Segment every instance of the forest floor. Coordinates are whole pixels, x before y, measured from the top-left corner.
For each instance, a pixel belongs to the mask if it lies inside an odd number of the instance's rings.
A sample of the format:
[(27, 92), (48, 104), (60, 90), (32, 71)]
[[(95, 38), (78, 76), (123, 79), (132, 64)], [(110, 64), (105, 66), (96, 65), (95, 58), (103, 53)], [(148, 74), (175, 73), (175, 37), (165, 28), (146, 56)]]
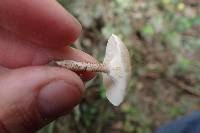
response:
[(75, 108), (71, 114), (63, 117), (52, 123), (47, 127), (40, 131), (40, 133), (127, 133), (151, 133), (160, 126), (169, 121), (196, 111), (200, 110), (200, 19), (200, 1), (196, 0), (157, 0), (153, 1), (137, 0), (83, 0), (79, 1), (65, 0), (60, 0), (63, 6), (73, 14), (81, 23), (83, 27), (83, 31), (79, 39), (73, 46), (89, 54), (102, 61), (105, 50), (106, 42), (109, 36), (114, 33), (120, 36), (127, 46), (131, 55), (132, 67), (133, 71), (126, 98), (121, 107), (114, 107), (105, 99), (105, 89), (102, 83), (102, 77), (99, 75), (93, 80), (86, 84), (86, 94), (81, 104)]

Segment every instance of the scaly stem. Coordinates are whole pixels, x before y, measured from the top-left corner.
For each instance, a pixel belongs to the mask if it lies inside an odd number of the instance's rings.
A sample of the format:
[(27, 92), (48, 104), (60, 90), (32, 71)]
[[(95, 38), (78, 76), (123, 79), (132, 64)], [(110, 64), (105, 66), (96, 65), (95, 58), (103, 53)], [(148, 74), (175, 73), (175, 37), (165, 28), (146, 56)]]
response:
[(51, 62), (51, 64), (53, 63), (54, 65), (68, 69), (73, 71), (80, 72), (101, 72), (108, 73), (109, 71), (108, 69), (104, 64), (100, 63), (96, 63), (82, 62), (70, 60), (63, 60), (59, 61), (55, 61)]

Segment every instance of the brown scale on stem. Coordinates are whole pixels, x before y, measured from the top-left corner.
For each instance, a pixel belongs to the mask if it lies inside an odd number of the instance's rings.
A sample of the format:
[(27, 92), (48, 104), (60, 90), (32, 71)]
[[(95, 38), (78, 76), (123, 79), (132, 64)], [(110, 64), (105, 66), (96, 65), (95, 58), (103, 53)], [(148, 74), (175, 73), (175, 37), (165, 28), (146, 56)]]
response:
[(79, 72), (102, 72), (107, 73), (109, 72), (107, 67), (104, 64), (100, 63), (96, 63), (82, 62), (70, 60), (63, 60), (59, 61), (55, 61), (51, 62), (51, 64), (61, 67), (74, 71)]

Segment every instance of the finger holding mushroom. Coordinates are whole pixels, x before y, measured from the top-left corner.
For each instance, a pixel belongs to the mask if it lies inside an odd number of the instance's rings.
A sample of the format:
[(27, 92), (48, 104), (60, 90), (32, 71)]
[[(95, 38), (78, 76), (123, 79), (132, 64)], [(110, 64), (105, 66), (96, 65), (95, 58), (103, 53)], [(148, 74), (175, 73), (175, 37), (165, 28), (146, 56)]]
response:
[(131, 71), (131, 67), (130, 58), (128, 50), (124, 44), (120, 39), (120, 38), (113, 34), (109, 39), (107, 44), (105, 57), (103, 63), (95, 63), (81, 62), (69, 60), (56, 61), (53, 63), (57, 66), (63, 67), (70, 70), (78, 72), (103, 72), (103, 83), (106, 89), (106, 96), (109, 101), (115, 106), (119, 106), (122, 102), (125, 96), (126, 89), (128, 85), (128, 82), (130, 78)]

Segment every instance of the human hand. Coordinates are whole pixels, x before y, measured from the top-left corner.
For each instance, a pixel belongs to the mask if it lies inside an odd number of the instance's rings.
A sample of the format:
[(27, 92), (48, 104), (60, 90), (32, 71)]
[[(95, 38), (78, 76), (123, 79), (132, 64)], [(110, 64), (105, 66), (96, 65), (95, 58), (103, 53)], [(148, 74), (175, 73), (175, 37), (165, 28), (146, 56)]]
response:
[[(83, 82), (77, 74), (71, 71), (65, 69), (47, 66), (44, 65), (54, 59), (69, 59), (94, 62), (95, 59), (80, 51), (65, 45), (73, 43), (79, 35), (81, 30), (81, 25), (54, 0), (31, 0), (33, 1), (21, 0), (16, 1), (10, 0), (1, 0), (0, 3), (0, 80), (0, 133), (28, 133), (35, 132), (40, 128), (56, 118), (72, 110), (74, 106), (80, 102), (84, 89)], [(93, 77), (94, 73), (84, 73), (82, 74), (85, 79), (89, 79)]]

